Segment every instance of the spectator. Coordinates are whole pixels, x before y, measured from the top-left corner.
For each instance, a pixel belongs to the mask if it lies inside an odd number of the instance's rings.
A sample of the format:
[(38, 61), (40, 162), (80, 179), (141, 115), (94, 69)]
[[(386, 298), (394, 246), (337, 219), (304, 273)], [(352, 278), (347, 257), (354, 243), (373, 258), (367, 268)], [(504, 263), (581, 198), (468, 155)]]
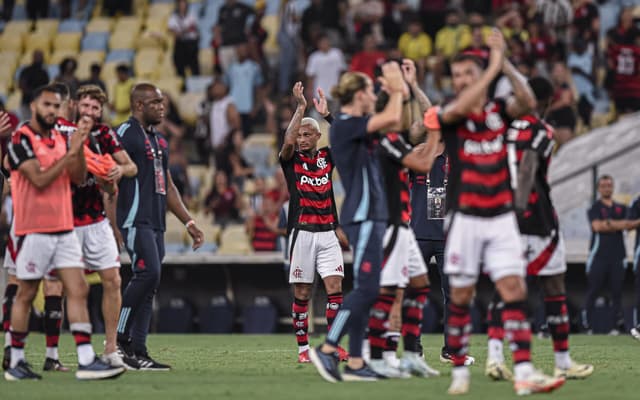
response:
[(99, 87), (106, 93), (107, 91), (106, 86), (104, 82), (100, 77), (101, 71), (101, 65), (98, 63), (93, 63), (90, 67), (90, 77), (86, 80), (81, 82), (79, 86), (86, 85), (95, 85)]
[(258, 213), (262, 207), (263, 200), (267, 193), (265, 179), (259, 176), (254, 178), (253, 183), (253, 189), (249, 195), (249, 208), (250, 212)]
[(221, 69), (225, 72), (234, 62), (237, 58), (236, 46), (247, 42), (248, 32), (248, 18), (254, 14), (254, 10), (245, 4), (236, 0), (226, 0), (224, 5), (220, 9), (217, 23), (214, 29), (215, 40), (218, 42), (218, 57)]
[(349, 69), (350, 71), (366, 73), (371, 79), (375, 79), (375, 69), (384, 62), (386, 58), (386, 56), (384, 52), (377, 49), (376, 42), (372, 35), (365, 35), (362, 41), (362, 50), (353, 55)]
[(432, 54), (432, 39), (423, 30), (421, 22), (417, 20), (411, 20), (408, 25), (407, 32), (402, 35), (401, 36), (398, 42), (398, 47), (404, 58), (409, 58), (415, 62), (418, 69), (418, 76), (422, 76), (421, 72), (424, 71), (426, 64), (426, 59)]
[(132, 0), (104, 0), (103, 6), (108, 16), (113, 17), (119, 14), (127, 15), (131, 15)]
[(580, 38), (586, 42), (588, 47), (588, 52), (594, 55), (598, 54), (598, 43), (600, 28), (600, 21), (598, 7), (594, 4), (593, 0), (577, 0), (574, 5), (574, 16), (573, 20), (574, 38)]
[(588, 217), (592, 230), (591, 249), (586, 269), (588, 285), (583, 314), (583, 324), (585, 329), (591, 329), (593, 311), (596, 297), (608, 282), (612, 303), (612, 313), (615, 319), (615, 329), (619, 329), (624, 327), (621, 304), (622, 294), (622, 287), (626, 267), (623, 231), (629, 228), (629, 222), (626, 218), (628, 208), (622, 204), (613, 201), (614, 183), (612, 176), (604, 175), (598, 179), (598, 192), (600, 197), (592, 206), (588, 212)]
[(358, 41), (365, 35), (372, 35), (377, 45), (383, 44), (385, 39), (382, 25), (382, 21), (385, 12), (385, 8), (383, 2), (379, 0), (363, 0), (359, 3), (351, 7), (351, 11), (353, 15), (353, 21), (355, 37)]
[(279, 57), (278, 80), (278, 92), (281, 94), (289, 92), (294, 75), (296, 71), (297, 63), (297, 58), (300, 51), (300, 43), (299, 38), (300, 26), (299, 22), (300, 18), (298, 14), (295, 1), (288, 0), (284, 0), (281, 6), (280, 15), (280, 26), (277, 36), (277, 42), (280, 48)]
[(26, 7), (27, 15), (30, 20), (35, 21), (40, 18), (48, 18), (49, 5), (50, 1), (48, 0), (26, 0)]
[(527, 47), (527, 52), (531, 60), (537, 64), (539, 69), (547, 71), (546, 63), (551, 57), (553, 47), (551, 39), (547, 33), (538, 21), (533, 21), (527, 25), (527, 29), (529, 33), (529, 39)]
[(129, 118), (130, 110), (130, 96), (133, 85), (133, 81), (130, 75), (130, 70), (128, 65), (124, 64), (120, 64), (116, 67), (117, 81), (114, 87), (112, 103), (111, 107), (115, 114), (111, 121), (113, 126), (119, 125), (124, 122)]
[(244, 158), (242, 154), (242, 151), (244, 143), (244, 137), (241, 131), (236, 129), (229, 134), (227, 138), (226, 143), (222, 151), (216, 155), (216, 169), (224, 171), (231, 179), (233, 184), (237, 185), (240, 191), (242, 191), (245, 178), (252, 176), (254, 174), (254, 170)]
[(213, 214), (215, 223), (225, 226), (230, 223), (236, 223), (240, 222), (240, 204), (241, 198), (235, 186), (229, 185), (228, 176), (223, 170), (218, 170), (214, 175), (214, 184), (209, 194), (206, 196), (204, 208), (206, 215)]
[(618, 26), (607, 33), (607, 74), (606, 85), (610, 96), (613, 100), (618, 114), (624, 114), (640, 110), (640, 42), (640, 30), (634, 25), (632, 8), (625, 8), (620, 12)]
[(33, 55), (32, 64), (24, 68), (19, 75), (19, 86), (22, 94), (20, 116), (24, 120), (29, 119), (31, 115), (30, 106), (29, 106), (32, 99), (32, 94), (35, 89), (47, 84), (49, 81), (49, 77), (44, 65), (44, 53), (40, 50), (34, 50)]
[(230, 94), (232, 98), (241, 119), (242, 131), (246, 137), (251, 133), (254, 118), (259, 108), (261, 93), (260, 87), (264, 83), (261, 70), (258, 64), (254, 61), (248, 58), (248, 47), (246, 43), (237, 46), (237, 60), (230, 65), (226, 74), (226, 79), (230, 89)]
[(71, 58), (66, 58), (61, 61), (59, 68), (59, 75), (55, 77), (54, 81), (63, 83), (67, 85), (71, 98), (75, 98), (75, 93), (79, 86), (79, 81), (75, 75), (77, 68), (77, 63), (75, 59)]
[(471, 44), (466, 48), (462, 51), (466, 54), (471, 54), (483, 60), (486, 66), (487, 62), (488, 63), (490, 51), (489, 47), (485, 43), (485, 38), (482, 25), (472, 25), (471, 28)]
[(199, 34), (196, 17), (188, 12), (188, 4), (187, 0), (176, 0), (176, 8), (174, 12), (170, 17), (168, 23), (168, 27), (175, 39), (173, 54), (173, 59), (178, 75), (184, 78), (186, 77), (185, 68), (189, 68), (192, 76), (200, 75), (198, 58), (199, 40)]
[(556, 141), (559, 147), (574, 137), (576, 124), (576, 117), (574, 109), (575, 101), (575, 97), (567, 67), (563, 62), (555, 62), (552, 67), (551, 80), (554, 86), (555, 93), (551, 103), (547, 111), (547, 122), (554, 127)]
[(210, 94), (212, 99), (208, 116), (209, 126), (209, 144), (211, 149), (215, 152), (220, 151), (226, 140), (230, 132), (234, 130), (241, 129), (241, 118), (227, 87), (222, 80), (218, 79), (210, 86)]
[(469, 46), (471, 42), (471, 34), (468, 26), (462, 23), (462, 18), (461, 11), (457, 9), (451, 9), (447, 11), (445, 19), (446, 25), (438, 31), (435, 42), (436, 54), (445, 59), (450, 59), (461, 50)]
[(282, 169), (278, 167), (274, 175), (274, 180), (275, 182), (274, 187), (266, 194), (269, 196), (275, 201), (278, 207), (285, 203), (289, 198), (288, 188), (286, 178)]
[(346, 69), (346, 65), (343, 54), (339, 49), (331, 47), (331, 43), (327, 35), (319, 35), (317, 43), (317, 50), (310, 55), (306, 68), (307, 81), (306, 88), (312, 92), (306, 97), (313, 98), (318, 89), (322, 89), (326, 93), (328, 97), (331, 90), (338, 82), (340, 76)]
[(512, 8), (499, 17), (496, 22), (496, 26), (501, 29), (506, 40), (508, 41), (513, 38), (517, 38), (524, 43), (528, 42), (529, 38), (529, 33), (524, 28), (524, 20), (518, 9)]
[(596, 99), (594, 95), (595, 91), (595, 63), (592, 54), (587, 50), (588, 45), (584, 38), (579, 36), (574, 39), (573, 50), (570, 54), (566, 65), (570, 68), (572, 79), (576, 87), (578, 98), (577, 108), (578, 114), (585, 125), (590, 127), (591, 123), (591, 115), (593, 111)]
[(246, 228), (252, 244), (253, 249), (257, 252), (268, 251), (278, 251), (278, 236), (279, 230), (278, 228), (280, 209), (275, 199), (270, 196), (265, 196), (260, 211), (252, 215), (247, 219)]
[(343, 13), (346, 8), (346, 1), (342, 0), (311, 0), (311, 4), (307, 7), (303, 13), (301, 26), (302, 30), (301, 35), (307, 54), (317, 42), (320, 35), (329, 35), (332, 39), (336, 39), (343, 34)]
[(254, 7), (255, 17), (249, 29), (249, 46), (251, 58), (257, 61), (262, 66), (265, 71), (267, 67), (264, 55), (263, 46), (267, 39), (268, 33), (262, 25), (266, 10), (266, 4), (265, 0), (256, 0)]

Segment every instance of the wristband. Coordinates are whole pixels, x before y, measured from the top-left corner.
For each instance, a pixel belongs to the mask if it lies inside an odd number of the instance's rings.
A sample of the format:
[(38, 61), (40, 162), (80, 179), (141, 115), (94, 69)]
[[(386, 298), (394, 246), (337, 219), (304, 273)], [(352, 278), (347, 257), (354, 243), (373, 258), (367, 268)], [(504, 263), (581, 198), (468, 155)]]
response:
[(185, 226), (187, 229), (191, 227), (191, 226), (195, 226), (195, 221), (192, 219), (191, 219), (185, 223)]

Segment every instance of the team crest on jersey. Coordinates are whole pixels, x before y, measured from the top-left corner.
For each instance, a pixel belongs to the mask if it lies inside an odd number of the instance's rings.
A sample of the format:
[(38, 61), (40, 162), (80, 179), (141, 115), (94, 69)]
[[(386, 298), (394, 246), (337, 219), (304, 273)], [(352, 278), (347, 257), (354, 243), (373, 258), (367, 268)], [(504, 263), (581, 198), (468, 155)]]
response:
[(319, 169), (323, 169), (327, 167), (326, 159), (322, 157), (320, 159), (319, 157), (316, 164)]
[(495, 131), (500, 130), (504, 125), (503, 121), (499, 114), (492, 112), (487, 114), (485, 122), (486, 125), (490, 130)]

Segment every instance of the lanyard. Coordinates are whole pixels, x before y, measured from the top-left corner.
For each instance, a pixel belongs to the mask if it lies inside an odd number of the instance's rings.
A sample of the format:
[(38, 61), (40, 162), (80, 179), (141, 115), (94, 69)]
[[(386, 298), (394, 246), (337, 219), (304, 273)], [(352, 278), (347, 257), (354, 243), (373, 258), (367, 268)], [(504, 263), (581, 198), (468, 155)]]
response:
[[(444, 169), (445, 175), (443, 184), (446, 189), (448, 182), (449, 165), (449, 161), (448, 156), (445, 156), (445, 164)], [(430, 173), (426, 175), (426, 184), (428, 190), (430, 187)]]
[(149, 139), (149, 134), (143, 129), (143, 133), (145, 140), (145, 147), (149, 147), (151, 152), (154, 159), (162, 160), (163, 158), (163, 153), (158, 140), (157, 135), (153, 135), (155, 140), (156, 148), (153, 147)]

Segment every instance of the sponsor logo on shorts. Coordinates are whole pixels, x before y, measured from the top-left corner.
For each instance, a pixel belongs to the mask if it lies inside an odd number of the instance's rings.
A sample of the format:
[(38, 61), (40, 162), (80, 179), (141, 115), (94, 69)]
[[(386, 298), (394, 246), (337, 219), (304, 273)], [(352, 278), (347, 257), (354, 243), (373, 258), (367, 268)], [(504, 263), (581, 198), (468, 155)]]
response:
[(32, 261), (31, 261), (27, 264), (26, 268), (27, 272), (31, 273), (35, 273), (36, 271), (36, 264)]
[(401, 272), (402, 276), (404, 277), (408, 277), (409, 275), (409, 268), (407, 266), (403, 266)]
[(334, 271), (342, 273), (344, 272), (343, 267), (344, 266), (340, 265), (336, 268), (336, 270)]
[(302, 269), (298, 266), (299, 267), (296, 267), (293, 273), (293, 277), (297, 279), (301, 279), (303, 274), (303, 273)]
[(451, 253), (449, 257), (449, 263), (455, 265), (459, 265), (461, 261), (461, 256), (455, 253)]

